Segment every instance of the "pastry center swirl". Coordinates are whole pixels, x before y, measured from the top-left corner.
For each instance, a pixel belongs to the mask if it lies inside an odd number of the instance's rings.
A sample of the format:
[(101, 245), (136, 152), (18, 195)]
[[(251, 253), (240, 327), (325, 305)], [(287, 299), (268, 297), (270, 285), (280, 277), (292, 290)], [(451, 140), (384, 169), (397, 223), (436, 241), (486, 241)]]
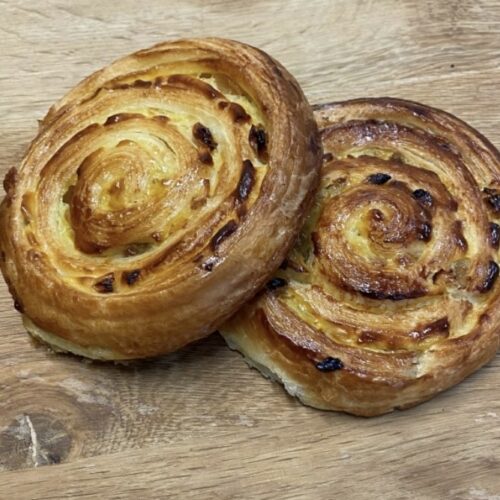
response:
[[(198, 157), (196, 147), (180, 134), (173, 137), (166, 126), (150, 126), (150, 118), (133, 118), (142, 131), (113, 131), (117, 136), (111, 143), (93, 150), (80, 164), (63, 198), (68, 203), (71, 226), (75, 235), (75, 244), (82, 252), (91, 253), (122, 245), (159, 241), (179, 210), (188, 210), (193, 194), (187, 187), (193, 187), (195, 192), (203, 191), (203, 165)], [(158, 221), (158, 213), (162, 213), (162, 220)], [(170, 205), (175, 200), (175, 208)], [(120, 128), (118, 123), (113, 128)]]
[[(326, 202), (318, 222), (318, 229), (314, 236), (316, 252), (325, 275), (335, 284), (350, 290), (376, 298), (388, 298), (399, 299), (419, 296), (425, 294), (425, 287), (421, 279), (425, 274), (425, 261), (432, 257), (426, 251), (426, 246), (432, 238), (432, 211), (418, 200), (408, 186), (402, 182), (390, 180), (382, 186), (365, 182), (347, 189), (341, 195), (331, 198)], [(451, 241), (451, 248), (456, 243)]]

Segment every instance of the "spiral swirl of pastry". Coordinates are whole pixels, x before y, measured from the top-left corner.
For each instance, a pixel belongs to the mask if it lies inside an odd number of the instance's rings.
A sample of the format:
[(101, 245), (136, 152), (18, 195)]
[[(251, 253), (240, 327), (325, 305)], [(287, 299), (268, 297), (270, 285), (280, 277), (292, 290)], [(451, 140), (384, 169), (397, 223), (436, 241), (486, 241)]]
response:
[(200, 39), (163, 43), (121, 59), (85, 79), (50, 110), (19, 169), (11, 169), (4, 182), (7, 195), (0, 209), (1, 268), (28, 330), (56, 348), (99, 359), (130, 359), (167, 353), (209, 333), (264, 284), (286, 255), (312, 200), (321, 164), (321, 143), (312, 111), (294, 78), (267, 54), (244, 44), (220, 39)]
[(241, 351), (250, 363), (284, 384), (288, 391), (310, 406), (368, 416), (414, 405), (457, 383), (492, 358), (498, 346), (500, 315), (498, 272), (498, 253), (500, 234), (500, 157), (498, 151), (480, 134), (461, 121), (447, 113), (412, 102), (385, 98), (356, 100), (316, 107), (315, 114), (322, 136), (324, 152), (321, 185), (314, 206), (297, 243), (275, 277), (268, 284), (266, 291), (221, 328), (229, 345)]

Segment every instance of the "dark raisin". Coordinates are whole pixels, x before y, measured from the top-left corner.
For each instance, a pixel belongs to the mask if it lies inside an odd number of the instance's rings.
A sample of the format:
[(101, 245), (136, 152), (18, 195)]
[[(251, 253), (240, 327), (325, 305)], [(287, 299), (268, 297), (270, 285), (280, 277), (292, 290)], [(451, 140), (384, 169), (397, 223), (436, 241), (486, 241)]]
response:
[(432, 228), (431, 224), (427, 223), (423, 223), (420, 228), (419, 236), (419, 240), (420, 239), (426, 242), (430, 240), (432, 232)]
[(428, 207), (432, 206), (433, 200), (432, 196), (429, 192), (422, 189), (418, 189), (412, 192), (413, 196), (420, 204)]
[(234, 122), (237, 123), (244, 123), (249, 122), (251, 118), (250, 116), (245, 110), (242, 106), (236, 103), (230, 103), (229, 106), (228, 110), (231, 115)]
[(323, 158), (322, 158), (325, 163), (332, 161), (334, 158), (333, 154), (328, 152), (324, 154), (323, 153)]
[(490, 222), (489, 226), (490, 232), (490, 242), (493, 247), (498, 249), (500, 241), (500, 227), (497, 223), (493, 222)]
[(123, 273), (123, 277), (125, 281), (128, 285), (131, 285), (135, 283), (139, 278), (141, 273), (140, 269), (137, 269), (132, 271)]
[(250, 160), (245, 160), (243, 163), (243, 168), (240, 180), (238, 184), (237, 191), (237, 197), (240, 202), (245, 201), (249, 196), (255, 181), (255, 169), (253, 165)]
[(234, 233), (237, 229), (238, 226), (235, 220), (231, 220), (223, 226), (214, 236), (211, 241), (211, 245), (214, 250), (221, 244), (223, 240), (224, 240)]
[(389, 181), (392, 177), (388, 174), (384, 173), (374, 173), (376, 174), (372, 174), (367, 177), (367, 181), (371, 184), (380, 185), (384, 184)]
[(271, 291), (276, 289), (281, 288), (287, 285), (287, 281), (285, 279), (281, 278), (273, 278), (266, 284), (266, 288)]
[(264, 162), (268, 161), (267, 146), (267, 135), (264, 129), (260, 125), (256, 127), (257, 126), (252, 125), (250, 129), (249, 136), (249, 142), (252, 148), (255, 152), (260, 160)]
[(490, 194), (486, 199), (489, 204), (493, 209), (494, 213), (499, 213), (500, 211), (500, 194)]
[(344, 366), (343, 362), (340, 359), (331, 357), (328, 357), (323, 360), (319, 362), (315, 365), (318, 370), (322, 372), (330, 372), (339, 370), (343, 368)]
[(114, 275), (115, 274), (111, 273), (107, 275), (102, 279), (94, 284), (94, 288), (100, 293), (112, 293), (114, 290)]
[(200, 142), (208, 147), (211, 152), (218, 146), (214, 139), (210, 130), (199, 122), (194, 125), (192, 130), (194, 138)]
[(489, 261), (488, 266), (487, 275), (485, 280), (483, 284), (479, 287), (478, 291), (482, 293), (489, 291), (493, 286), (498, 276), (499, 272), (499, 267), (497, 263), (493, 261)]

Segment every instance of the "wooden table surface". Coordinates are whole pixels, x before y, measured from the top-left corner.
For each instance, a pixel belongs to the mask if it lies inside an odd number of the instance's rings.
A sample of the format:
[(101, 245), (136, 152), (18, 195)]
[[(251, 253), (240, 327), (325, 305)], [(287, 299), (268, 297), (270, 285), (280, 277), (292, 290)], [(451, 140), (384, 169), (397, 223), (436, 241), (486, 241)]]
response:
[[(3, 281), (0, 287), (0, 499), (80, 497), (107, 498), (196, 498), (443, 499), (500, 499), (500, 357), (459, 386), (414, 409), (370, 420), (305, 408), (244, 364), (239, 355), (227, 349), (217, 334), (166, 358), (127, 367), (89, 364), (72, 357), (52, 354), (28, 341)], [(366, 96), (390, 95), (418, 100), (450, 111), (463, 118), (500, 146), (500, 0), (287, 0), (106, 1), (102, 0), (0, 0), (0, 175), (18, 163), (49, 105), (86, 75), (122, 55), (165, 39), (190, 36), (215, 35), (238, 39), (259, 46), (280, 60), (298, 79), (312, 103)]]

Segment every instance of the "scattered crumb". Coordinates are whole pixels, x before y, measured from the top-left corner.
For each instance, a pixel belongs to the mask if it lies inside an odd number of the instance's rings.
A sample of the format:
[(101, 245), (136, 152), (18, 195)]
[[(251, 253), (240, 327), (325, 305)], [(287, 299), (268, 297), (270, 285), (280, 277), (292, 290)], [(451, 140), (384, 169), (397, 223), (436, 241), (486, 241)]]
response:
[(147, 416), (155, 413), (160, 409), (157, 407), (152, 405), (146, 404), (139, 404), (137, 408), (138, 413), (143, 416)]

